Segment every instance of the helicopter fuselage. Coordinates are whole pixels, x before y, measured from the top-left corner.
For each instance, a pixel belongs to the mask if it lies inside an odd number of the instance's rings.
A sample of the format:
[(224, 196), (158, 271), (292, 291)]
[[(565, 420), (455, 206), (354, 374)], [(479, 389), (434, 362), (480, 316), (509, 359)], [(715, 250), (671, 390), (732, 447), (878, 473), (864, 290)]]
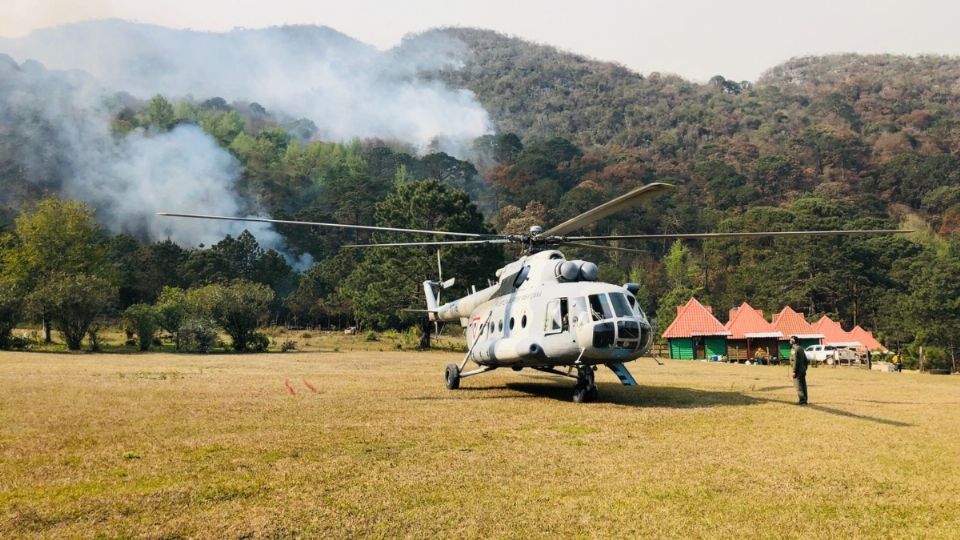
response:
[[(630, 290), (625, 287), (597, 281), (597, 266), (590, 262), (566, 260), (560, 251), (550, 250), (523, 257), (498, 271), (498, 284), (432, 309), (434, 319), (444, 321), (458, 321), (465, 327), (469, 358), (481, 366), (496, 367), (548, 367), (624, 363), (640, 357), (649, 347), (652, 337), (651, 326)], [(423, 285), (430, 306), (432, 291), (428, 281)]]

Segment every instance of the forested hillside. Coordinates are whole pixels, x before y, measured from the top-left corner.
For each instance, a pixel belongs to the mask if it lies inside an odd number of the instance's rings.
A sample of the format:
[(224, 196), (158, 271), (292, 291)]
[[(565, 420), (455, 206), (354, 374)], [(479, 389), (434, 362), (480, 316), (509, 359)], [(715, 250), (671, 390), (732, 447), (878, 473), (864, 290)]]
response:
[[(646, 254), (570, 249), (568, 255), (597, 260), (605, 280), (641, 282), (641, 301), (664, 329), (676, 307), (693, 293), (720, 313), (744, 301), (771, 312), (787, 303), (811, 317), (826, 313), (877, 330), (890, 346), (927, 344), (945, 359), (955, 354), (960, 323), (960, 156), (960, 59), (849, 55), (796, 59), (772, 68), (757, 82), (729, 81), (718, 75), (703, 85), (665, 74), (644, 74), (482, 30), (446, 28), (411, 37), (388, 55), (409, 60), (442, 43), (458, 43), (444, 62), (419, 62), (416, 76), (422, 88), (469, 89), (489, 114), (496, 130), (455, 151), (442, 136), (424, 148), (410, 143), (424, 136), (398, 137), (395, 132), (345, 142), (325, 140), (324, 118), (304, 118), (252, 101), (205, 95), (132, 96), (114, 87), (90, 104), (73, 99), (93, 84), (84, 74), (47, 69), (36, 63), (0, 57), (0, 227), (6, 230), (4, 272), (12, 275), (26, 243), (15, 217), (46, 195), (81, 199), (92, 205), (103, 228), (91, 237), (118, 266), (105, 277), (119, 289), (112, 309), (158, 300), (165, 287), (194, 288), (238, 278), (265, 284), (276, 294), (270, 308), (274, 320), (310, 324), (360, 324), (379, 328), (415, 325), (417, 317), (398, 311), (422, 303), (417, 282), (434, 276), (435, 251), (420, 249), (396, 251), (342, 249), (342, 244), (386, 238), (354, 233), (286, 227), (278, 230), (202, 229), (170, 232), (181, 245), (161, 240), (166, 229), (135, 208), (156, 203), (155, 192), (123, 183), (133, 176), (163, 187), (165, 210), (178, 201), (219, 204), (220, 211), (317, 221), (473, 231), (521, 231), (533, 224), (552, 225), (645, 182), (674, 182), (680, 189), (656, 203), (601, 222), (586, 232), (630, 233), (904, 227), (920, 229), (910, 237), (834, 238), (689, 243), (641, 242), (630, 244)], [(445, 275), (457, 275), (458, 283), (482, 285), (511, 253), (444, 248)], [(200, 194), (185, 190), (199, 170), (215, 180)], [(138, 157), (155, 152), (161, 142), (172, 150), (161, 155), (162, 170)], [(23, 311), (28, 321), (42, 315), (36, 305)], [(98, 114), (102, 123), (83, 120)]]

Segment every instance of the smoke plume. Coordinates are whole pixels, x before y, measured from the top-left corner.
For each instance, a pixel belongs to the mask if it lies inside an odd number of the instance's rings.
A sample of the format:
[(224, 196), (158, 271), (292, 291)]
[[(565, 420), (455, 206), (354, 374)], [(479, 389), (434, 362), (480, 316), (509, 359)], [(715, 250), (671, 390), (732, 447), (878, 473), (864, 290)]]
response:
[(461, 66), (468, 50), (456, 40), (438, 35), (420, 37), (415, 44), (383, 52), (325, 27), (305, 26), (278, 27), (256, 30), (240, 29), (225, 33), (182, 31), (115, 20), (103, 20), (43, 30), (17, 40), (0, 41), (0, 50), (20, 60), (34, 59), (55, 70), (82, 69), (108, 88), (125, 91), (144, 99), (160, 93), (170, 98), (191, 95), (201, 98), (222, 97), (228, 101), (243, 100), (256, 102), (269, 108), (312, 120), (319, 128), (320, 140), (348, 140), (355, 137), (394, 139), (410, 143), (423, 150), (436, 141), (449, 141), (445, 152), (462, 155), (457, 148), (492, 130), (489, 116), (470, 91), (445, 87), (441, 82), (424, 80), (418, 73)]
[(173, 99), (188, 96), (257, 102), (274, 111), (309, 119), (318, 127), (318, 139), (383, 138), (407, 142), (424, 151), (429, 146), (460, 156), (474, 138), (491, 131), (490, 118), (471, 92), (449, 88), (438, 81), (423, 80), (419, 73), (460, 66), (467, 52), (461, 43), (437, 36), (384, 53), (325, 27), (288, 27), (220, 33), (187, 32), (108, 19), (39, 31), (18, 40), (0, 40), (0, 60), (0, 152), (17, 163), (0, 165), (16, 168), (27, 180), (23, 192), (59, 189), (66, 195), (88, 201), (98, 209), (98, 218), (112, 229), (159, 240), (169, 238), (183, 245), (209, 244), (248, 227), (264, 247), (282, 248), (282, 238), (268, 227), (228, 222), (200, 222), (154, 217), (155, 211), (232, 215), (249, 212), (235, 190), (240, 164), (197, 127), (183, 126), (162, 134), (138, 130), (118, 138), (111, 133), (106, 98), (121, 90), (143, 100), (159, 93)]
[[(229, 234), (236, 236), (246, 228), (255, 235), (262, 246), (286, 253), (283, 238), (264, 224), (229, 222), (208, 222), (156, 217), (156, 212), (175, 209), (179, 212), (243, 216), (248, 210), (234, 188), (240, 172), (240, 163), (197, 126), (181, 126), (169, 132), (152, 133), (139, 129), (119, 138), (111, 134), (109, 113), (105, 105), (106, 91), (85, 74), (49, 71), (33, 60), (19, 66), (7, 56), (0, 55), (0, 159), (2, 165), (26, 184), (19, 186), (23, 199), (49, 191), (86, 201), (96, 208), (98, 220), (112, 230), (155, 240), (170, 239), (184, 246), (211, 245)], [(299, 268), (310, 264), (309, 257), (300, 259), (287, 253), (288, 260)], [(0, 199), (7, 204), (17, 204), (17, 193), (4, 193)]]

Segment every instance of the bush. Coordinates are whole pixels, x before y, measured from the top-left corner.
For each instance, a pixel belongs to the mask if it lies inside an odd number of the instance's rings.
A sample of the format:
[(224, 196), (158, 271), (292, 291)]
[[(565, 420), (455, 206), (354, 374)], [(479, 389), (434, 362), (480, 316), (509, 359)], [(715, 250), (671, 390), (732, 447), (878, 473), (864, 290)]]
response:
[(22, 292), (15, 286), (11, 280), (6, 280), (0, 279), (0, 348), (14, 348), (13, 342), (12, 331), (21, 318), (23, 309)]
[(286, 352), (297, 349), (297, 345), (295, 341), (291, 340), (286, 340), (281, 344), (280, 349), (281, 352)]
[(254, 352), (264, 352), (268, 349), (270, 342), (268, 336), (260, 332), (253, 332), (247, 340), (247, 349)]
[(158, 309), (153, 306), (145, 304), (135, 304), (128, 307), (123, 313), (122, 322), (124, 329), (127, 333), (136, 335), (140, 350), (145, 351), (149, 350), (155, 334), (159, 328), (159, 316)]
[(925, 370), (943, 369), (947, 369), (951, 368), (951, 362), (948, 354), (946, 350), (940, 347), (930, 346), (924, 348), (924, 364), (923, 366)]
[(101, 325), (95, 322), (88, 327), (87, 332), (88, 341), (91, 352), (101, 352), (101, 344), (100, 335)]
[(157, 324), (165, 331), (170, 334), (176, 334), (187, 315), (188, 309), (186, 298), (186, 293), (181, 289), (173, 287), (164, 287), (157, 301), (155, 306), (157, 317)]
[(33, 341), (27, 338), (20, 336), (15, 335), (11, 335), (6, 341), (6, 347), (13, 350), (25, 350), (29, 348)]
[(176, 334), (176, 350), (193, 353), (208, 353), (212, 351), (218, 340), (217, 336), (216, 327), (211, 321), (199, 319), (186, 319), (181, 325)]
[(252, 346), (251, 340), (258, 327), (269, 315), (268, 307), (275, 295), (272, 289), (262, 284), (238, 279), (225, 284), (207, 286), (189, 291), (187, 295), (188, 305), (195, 305), (190, 311), (197, 313), (208, 311), (211, 318), (216, 321), (231, 338), (233, 350), (243, 352)]
[(370, 342), (374, 342), (379, 340), (379, 338), (377, 334), (373, 331), (369, 331), (365, 336), (365, 341)]

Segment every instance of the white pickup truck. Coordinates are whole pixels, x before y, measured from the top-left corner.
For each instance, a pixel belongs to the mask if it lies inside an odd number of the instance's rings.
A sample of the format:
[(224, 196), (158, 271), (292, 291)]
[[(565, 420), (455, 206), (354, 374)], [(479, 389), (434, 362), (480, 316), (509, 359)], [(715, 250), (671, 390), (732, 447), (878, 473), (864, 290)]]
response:
[(826, 363), (832, 365), (840, 364), (845, 362), (851, 364), (857, 361), (857, 355), (855, 351), (846, 347), (830, 345), (811, 345), (806, 348), (805, 352), (808, 362), (817, 364), (822, 363)]

